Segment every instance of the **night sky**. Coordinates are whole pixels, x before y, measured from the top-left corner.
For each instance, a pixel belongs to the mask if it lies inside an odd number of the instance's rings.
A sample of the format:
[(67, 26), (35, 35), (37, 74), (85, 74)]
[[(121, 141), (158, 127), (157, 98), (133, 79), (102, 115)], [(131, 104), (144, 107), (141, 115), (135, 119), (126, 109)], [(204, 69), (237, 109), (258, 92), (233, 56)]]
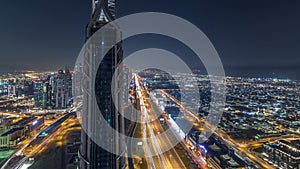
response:
[[(300, 2), (296, 0), (281, 1), (253, 0), (221, 0), (217, 1), (211, 0), (187, 0), (183, 1), (153, 0), (149, 1), (125, 0), (119, 0), (117, 12), (118, 17), (138, 12), (148, 12), (153, 11), (174, 14), (187, 20), (199, 27), (209, 38), (218, 52), (223, 63), (227, 75), (258, 77), (275, 77), (300, 79)], [(17, 0), (15, 1), (2, 1), (0, 8), (0, 45), (0, 72), (5, 72), (27, 70), (56, 70), (66, 66), (73, 67), (78, 54), (84, 42), (84, 36), (85, 26), (89, 20), (91, 4), (90, 0), (31, 0), (23, 1)], [(193, 53), (177, 42), (166, 37), (152, 36), (142, 36), (125, 40), (124, 45), (125, 56), (134, 51), (149, 47), (159, 47), (172, 51), (186, 59), (192, 57)], [(153, 43), (160, 39), (159, 43)]]

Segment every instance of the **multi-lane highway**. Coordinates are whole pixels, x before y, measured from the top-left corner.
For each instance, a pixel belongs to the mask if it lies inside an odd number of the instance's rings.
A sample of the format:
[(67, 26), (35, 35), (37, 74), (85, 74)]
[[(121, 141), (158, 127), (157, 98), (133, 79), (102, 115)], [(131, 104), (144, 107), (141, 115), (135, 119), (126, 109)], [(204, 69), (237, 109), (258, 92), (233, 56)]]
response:
[[(173, 148), (171, 147), (174, 147), (173, 142), (167, 137), (158, 137), (161, 139), (158, 139), (158, 143), (160, 147), (169, 148), (167, 147), (171, 148), (170, 150), (165, 152), (164, 154), (166, 159), (167, 159), (167, 162), (172, 164), (173, 168), (178, 169), (185, 169), (186, 167), (183, 162), (176, 150)], [(159, 111), (153, 102), (151, 108), (149, 111), (150, 119), (156, 119), (152, 121), (152, 125), (151, 126), (155, 133), (158, 135), (164, 132), (165, 132), (165, 130), (162, 125), (159, 119), (157, 119), (157, 112), (155, 111)], [(175, 135), (174, 137), (176, 137)]]
[[(72, 113), (68, 113), (62, 116), (45, 129), (40, 132), (30, 139), (26, 140), (26, 144), (25, 144), (20, 147), (12, 154), (7, 158), (1, 167), (1, 169), (5, 169), (11, 166), (11, 161), (14, 161), (14, 167), (11, 168), (17, 168), (21, 166), (27, 160), (37, 151), (51, 139), (57, 134), (59, 133), (61, 129), (58, 129), (62, 123), (72, 115), (74, 114), (74, 112)], [(27, 154), (25, 150), (30, 147), (33, 147)], [(19, 159), (15, 163), (16, 158)]]
[[(167, 138), (159, 139), (158, 134), (164, 132), (164, 130), (157, 118), (153, 109), (146, 108), (145, 104), (150, 104), (146, 101), (148, 98), (146, 93), (148, 93), (143, 86), (140, 86), (140, 82), (136, 74), (135, 76), (135, 80), (137, 92), (140, 103), (140, 107), (143, 127), (142, 126), (144, 142), (144, 147), (147, 157), (148, 155), (147, 162), (151, 169), (166, 169), (170, 168), (179, 169), (184, 169), (186, 168), (175, 149), (172, 149), (163, 153), (162, 147), (173, 147), (171, 141)], [(155, 118), (156, 120), (151, 121)]]
[(152, 155), (152, 151), (151, 153), (150, 147), (148, 143), (147, 136), (147, 129), (148, 129), (147, 125), (149, 121), (148, 122), (147, 115), (146, 109), (145, 107), (143, 98), (141, 89), (139, 80), (138, 79), (137, 75), (135, 75), (136, 92), (137, 94), (138, 100), (139, 98), (141, 117), (142, 127), (143, 145), (145, 146), (143, 146), (145, 154), (147, 157), (147, 163), (149, 164), (151, 169), (156, 169), (156, 168)]
[[(262, 167), (268, 169), (273, 169), (274, 167), (258, 157), (252, 152), (249, 150), (247, 145), (239, 143), (239, 142), (231, 138), (227, 133), (220, 129), (207, 123), (205, 123), (208, 129), (212, 130), (213, 133), (224, 141), (228, 146), (236, 148), (239, 152), (237, 152), (243, 156), (245, 155), (250, 159), (257, 163)], [(195, 115), (197, 114), (192, 112), (193, 111), (188, 110), (182, 105), (180, 101), (179, 101), (174, 97), (168, 93), (162, 90), (160, 90), (166, 97), (174, 102), (184, 110), (185, 112), (182, 113), (186, 113), (190, 114), (192, 113)], [(186, 110), (188, 111), (185, 111)]]

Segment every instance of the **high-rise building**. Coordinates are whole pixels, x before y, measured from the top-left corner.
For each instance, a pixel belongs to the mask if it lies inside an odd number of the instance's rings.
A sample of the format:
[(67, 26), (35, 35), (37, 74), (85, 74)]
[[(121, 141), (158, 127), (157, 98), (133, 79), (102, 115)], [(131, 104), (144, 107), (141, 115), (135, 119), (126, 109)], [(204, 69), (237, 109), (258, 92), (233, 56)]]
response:
[(52, 96), (51, 97), (52, 103), (55, 108), (65, 108), (69, 105), (69, 101), (72, 97), (72, 75), (69, 70), (66, 67), (65, 72), (62, 70), (58, 70), (57, 76), (51, 75), (49, 78), (49, 83), (51, 86), (51, 93), (48, 94)]
[(124, 81), (123, 79), (124, 85), (123, 83), (124, 87), (124, 89), (123, 93), (124, 91), (123, 98), (124, 96), (124, 101), (128, 102), (129, 96), (129, 90), (130, 82), (132, 78), (132, 73), (126, 65), (123, 65), (123, 77)]
[(7, 87), (8, 89), (7, 82), (8, 81), (1, 79), (0, 79), (0, 95), (3, 95), (8, 93)]
[(49, 94), (48, 94), (50, 98), (49, 101), (51, 106), (55, 106), (56, 102), (56, 80), (55, 75), (53, 72), (51, 75), (50, 74), (48, 78), (49, 84)]
[(65, 92), (65, 88), (64, 84), (65, 84), (64, 74), (63, 70), (59, 70), (57, 75), (56, 82), (56, 97), (55, 102), (56, 100), (55, 107), (58, 108), (65, 108), (66, 106)]
[(14, 85), (8, 85), (7, 94), (8, 92), (8, 97), (15, 97), (16, 95), (16, 86)]
[(45, 83), (41, 81), (37, 81), (39, 82), (34, 82), (34, 106), (36, 107), (40, 107), (44, 108), (47, 107), (48, 99), (47, 95), (48, 91), (48, 83)]
[[(116, 67), (119, 66), (122, 60), (123, 54), (121, 43), (119, 43), (113, 47), (105, 46), (109, 36), (119, 36), (115, 33), (116, 28), (112, 27), (108, 30), (101, 30), (100, 32), (107, 35), (98, 40), (102, 42), (97, 45), (103, 45), (102, 48), (111, 48), (108, 52), (103, 58), (99, 67), (95, 67), (95, 61), (101, 51), (96, 51), (101, 47), (97, 46), (92, 46), (93, 50), (87, 52), (84, 62), (84, 67), (89, 73), (85, 74), (86, 84), (95, 84), (95, 86), (85, 88), (83, 95), (84, 100), (83, 104), (84, 110), (86, 115), (82, 117), (83, 126), (87, 126), (87, 130), (82, 130), (81, 139), (82, 142), (79, 153), (80, 157), (80, 169), (120, 169), (125, 168), (125, 158), (117, 154), (125, 154), (125, 148), (121, 138), (117, 135), (106, 131), (102, 131), (101, 125), (108, 125), (119, 133), (124, 133), (124, 118), (122, 115), (122, 103), (123, 95), (122, 90), (118, 90), (114, 95), (116, 99), (113, 103), (111, 88), (113, 76), (116, 72)], [(92, 35), (109, 22), (115, 20), (115, 0), (92, 0), (92, 12), (91, 19), (87, 26), (86, 35), (86, 40), (88, 40)], [(98, 145), (86, 132), (101, 137), (101, 142), (112, 147), (115, 153), (109, 152)], [(97, 123), (95, 112), (97, 105), (107, 123)], [(122, 78), (122, 68), (117, 72), (119, 81)], [(93, 74), (94, 70), (98, 70), (96, 74)], [(96, 87), (93, 90), (92, 87)], [(95, 95), (96, 101), (94, 98)]]
[(69, 101), (72, 97), (72, 75), (69, 69), (66, 66), (65, 71), (64, 78), (65, 86), (65, 90), (66, 96), (65, 94), (67, 105), (69, 102)]

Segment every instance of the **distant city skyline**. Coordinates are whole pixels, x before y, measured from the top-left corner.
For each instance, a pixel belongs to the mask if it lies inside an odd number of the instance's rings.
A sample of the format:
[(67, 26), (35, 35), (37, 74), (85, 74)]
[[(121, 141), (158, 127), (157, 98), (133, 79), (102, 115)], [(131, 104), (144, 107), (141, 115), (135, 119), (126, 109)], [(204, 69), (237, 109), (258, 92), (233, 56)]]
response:
[(228, 1), (172, 1), (102, 0), (44, 1), (32, 0), (3, 2), (0, 7), (0, 109), (0, 168), (13, 168), (49, 169), (58, 168), (104, 169), (157, 169), (178, 168), (182, 169), (231, 168), (271, 169), (280, 168), (300, 168), (300, 57), (300, 19), (300, 1), (293, 0), (287, 1), (232, 0)]
[[(219, 54), (224, 66), (226, 74), (231, 76), (274, 77), (296, 79), (300, 79), (300, 60), (299, 56), (300, 52), (299, 44), (300, 32), (300, 14), (299, 10), (300, 5), (299, 1), (274, 1), (270, 2), (266, 1), (228, 1), (224, 2), (212, 1), (189, 2), (175, 1), (171, 3), (162, 3), (158, 1), (144, 2), (133, 0), (129, 2), (119, 1), (120, 7), (117, 11), (119, 17), (138, 12), (146, 12), (153, 11), (173, 14), (186, 19), (200, 28), (212, 42)], [(35, 0), (31, 2), (25, 1), (20, 2), (12, 1), (3, 2), (0, 8), (1, 25), (0, 30), (1, 41), (0, 54), (0, 73), (27, 70), (49, 70), (54, 71), (66, 65), (72, 68), (79, 52), (83, 45), (85, 25), (89, 19), (91, 2), (75, 0), (71, 3), (67, 1), (51, 1), (45, 2)], [(156, 44), (158, 37), (143, 36), (130, 39), (124, 42), (124, 56), (146, 47), (159, 47), (168, 49), (185, 58), (191, 58), (193, 53), (185, 49), (174, 47), (177, 43), (167, 39)], [(142, 39), (144, 43), (136, 43)]]

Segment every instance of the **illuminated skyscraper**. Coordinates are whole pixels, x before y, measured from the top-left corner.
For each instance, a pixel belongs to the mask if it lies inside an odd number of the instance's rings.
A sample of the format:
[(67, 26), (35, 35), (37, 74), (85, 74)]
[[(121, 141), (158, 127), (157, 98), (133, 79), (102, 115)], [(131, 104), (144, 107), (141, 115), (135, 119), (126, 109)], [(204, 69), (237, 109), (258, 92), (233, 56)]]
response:
[[(87, 50), (84, 61), (84, 68), (85, 72), (84, 76), (86, 80), (85, 84), (95, 84), (95, 86), (90, 86), (84, 87), (83, 99), (84, 97), (83, 106), (84, 115), (82, 118), (82, 125), (86, 127), (86, 130), (82, 130), (81, 139), (82, 144), (81, 145), (79, 154), (80, 158), (80, 169), (118, 169), (125, 168), (125, 159), (117, 154), (125, 153), (125, 147), (120, 138), (116, 135), (107, 131), (102, 131), (101, 125), (105, 125), (105, 123), (97, 123), (97, 117), (95, 114), (96, 107), (98, 107), (102, 114), (108, 125), (119, 133), (124, 133), (124, 120), (122, 114), (116, 108), (122, 111), (122, 91), (118, 90), (118, 92), (113, 94), (117, 100), (113, 104), (111, 88), (113, 75), (116, 71), (116, 67), (122, 62), (123, 53), (121, 43), (119, 43), (113, 47), (105, 46), (109, 36), (116, 36), (113, 26), (111, 29), (100, 32), (106, 35), (101, 38), (102, 39), (96, 39), (102, 42), (97, 45), (101, 45), (101, 47), (96, 45), (89, 46), (91, 50)], [(92, 0), (92, 12), (91, 19), (87, 26), (86, 33), (86, 40), (88, 40), (92, 35), (109, 22), (115, 20), (115, 0)], [(93, 139), (89, 137), (91, 135), (100, 137), (101, 142), (107, 143), (113, 149), (116, 154), (107, 151), (105, 150), (95, 143)], [(95, 66), (96, 57), (102, 57), (100, 49), (102, 47), (110, 49), (103, 58), (99, 67)], [(120, 74), (118, 72), (118, 78), (122, 78)], [(93, 72), (97, 69), (97, 73)], [(86, 132), (90, 132), (89, 136)], [(96, 101), (94, 98), (95, 95)]]
[(45, 83), (41, 81), (37, 82), (34, 82), (34, 106), (36, 107), (40, 107), (44, 108), (46, 107), (48, 102), (47, 93), (48, 87), (48, 83)]
[(65, 72), (62, 70), (58, 70), (57, 76), (51, 75), (49, 78), (49, 83), (51, 86), (49, 90), (50, 91), (49, 95), (50, 100), (49, 100), (53, 105), (56, 108), (65, 108), (69, 105), (69, 101), (72, 97), (72, 76), (69, 70), (66, 67)]
[(56, 101), (55, 107), (58, 108), (64, 108), (66, 107), (66, 103), (65, 88), (65, 81), (64, 74), (63, 70), (59, 70), (58, 73), (56, 80), (56, 97), (55, 101)]
[(66, 101), (68, 105), (70, 99), (72, 98), (72, 75), (69, 69), (66, 67), (65, 70), (64, 78), (65, 84)]

